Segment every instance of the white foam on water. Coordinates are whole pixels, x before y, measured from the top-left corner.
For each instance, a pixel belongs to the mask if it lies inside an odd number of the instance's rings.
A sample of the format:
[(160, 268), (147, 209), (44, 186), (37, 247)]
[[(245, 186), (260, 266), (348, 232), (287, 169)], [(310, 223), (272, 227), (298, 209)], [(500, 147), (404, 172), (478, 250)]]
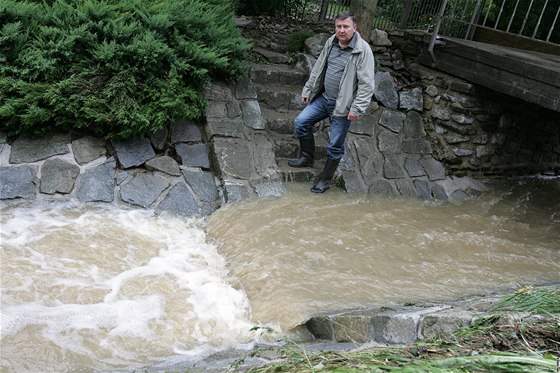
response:
[[(225, 260), (211, 243), (207, 243), (202, 220), (159, 216), (145, 210), (128, 210), (105, 206), (84, 206), (76, 204), (36, 204), (1, 204), (2, 279), (1, 340), (3, 352), (3, 368), (20, 371), (53, 368), (59, 363), (67, 369), (107, 369), (116, 364), (127, 367), (152, 363), (173, 354), (183, 354), (197, 359), (227, 348), (245, 347), (254, 342), (256, 336), (250, 318), (250, 305), (245, 293), (230, 284)], [(55, 351), (48, 356), (58, 356), (67, 361), (41, 361), (44, 350)], [(36, 350), (36, 365), (27, 361), (30, 350)], [(76, 363), (68, 368), (68, 357)], [(27, 360), (25, 365), (18, 365), (19, 360)], [(25, 351), (26, 356), (19, 355), (19, 351)]]

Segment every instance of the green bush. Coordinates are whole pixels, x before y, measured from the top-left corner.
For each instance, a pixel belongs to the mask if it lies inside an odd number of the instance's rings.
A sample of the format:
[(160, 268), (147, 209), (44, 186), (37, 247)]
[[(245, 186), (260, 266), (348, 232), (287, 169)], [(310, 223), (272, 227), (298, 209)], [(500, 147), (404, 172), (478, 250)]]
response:
[(303, 51), (305, 46), (305, 40), (314, 35), (314, 33), (310, 30), (301, 30), (293, 33), (289, 36), (287, 43), (287, 51), (294, 53)]
[(112, 138), (126, 138), (160, 129), (175, 119), (199, 119), (204, 112), (205, 102), (203, 94), (204, 87), (213, 79), (230, 79), (241, 75), (245, 68), (244, 57), (250, 46), (235, 25), (231, 0), (167, 0), (163, 1), (135, 0), (120, 1), (110, 0), (86, 0), (18, 1), (0, 0), (0, 124), (10, 136), (27, 135), (40, 135), (54, 131), (79, 131)]

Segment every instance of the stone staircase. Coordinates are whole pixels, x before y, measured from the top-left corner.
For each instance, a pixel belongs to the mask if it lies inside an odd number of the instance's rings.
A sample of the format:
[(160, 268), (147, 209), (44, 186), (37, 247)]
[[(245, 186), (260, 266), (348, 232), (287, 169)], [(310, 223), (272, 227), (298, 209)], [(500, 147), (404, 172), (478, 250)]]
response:
[[(262, 114), (266, 122), (267, 135), (274, 145), (274, 153), (284, 182), (308, 182), (313, 180), (319, 172), (320, 160), (326, 153), (326, 141), (318, 141), (316, 153), (318, 160), (313, 168), (293, 168), (288, 166), (288, 160), (297, 156), (299, 149), (299, 143), (294, 135), (293, 120), (303, 108), (300, 100), (301, 96), (301, 90), (309, 74), (299, 65), (294, 66), (286, 64), (274, 63), (266, 63), (264, 64), (251, 64), (250, 69), (250, 78), (256, 91)], [(269, 51), (265, 54), (270, 60), (277, 61), (280, 59), (273, 52)]]

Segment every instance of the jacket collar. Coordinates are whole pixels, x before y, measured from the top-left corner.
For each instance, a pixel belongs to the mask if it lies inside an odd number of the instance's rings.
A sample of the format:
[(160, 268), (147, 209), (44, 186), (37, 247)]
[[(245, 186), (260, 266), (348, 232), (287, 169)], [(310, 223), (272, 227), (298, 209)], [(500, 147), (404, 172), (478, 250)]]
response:
[[(353, 36), (348, 46), (352, 49), (352, 53), (358, 53), (362, 51), (363, 49), (359, 43), (359, 41), (363, 40), (360, 34), (356, 31)], [(332, 43), (333, 45), (338, 43), (338, 39), (335, 33), (332, 37)]]

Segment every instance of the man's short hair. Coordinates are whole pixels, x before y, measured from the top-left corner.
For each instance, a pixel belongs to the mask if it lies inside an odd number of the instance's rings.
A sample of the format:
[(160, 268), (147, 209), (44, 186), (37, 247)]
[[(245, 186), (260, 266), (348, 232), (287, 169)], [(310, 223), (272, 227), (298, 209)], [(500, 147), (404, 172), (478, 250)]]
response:
[(348, 18), (352, 18), (351, 19), (355, 25), (357, 22), (356, 17), (351, 13), (347, 11), (343, 11), (345, 12), (340, 12), (335, 18), (335, 20), (344, 20)]

